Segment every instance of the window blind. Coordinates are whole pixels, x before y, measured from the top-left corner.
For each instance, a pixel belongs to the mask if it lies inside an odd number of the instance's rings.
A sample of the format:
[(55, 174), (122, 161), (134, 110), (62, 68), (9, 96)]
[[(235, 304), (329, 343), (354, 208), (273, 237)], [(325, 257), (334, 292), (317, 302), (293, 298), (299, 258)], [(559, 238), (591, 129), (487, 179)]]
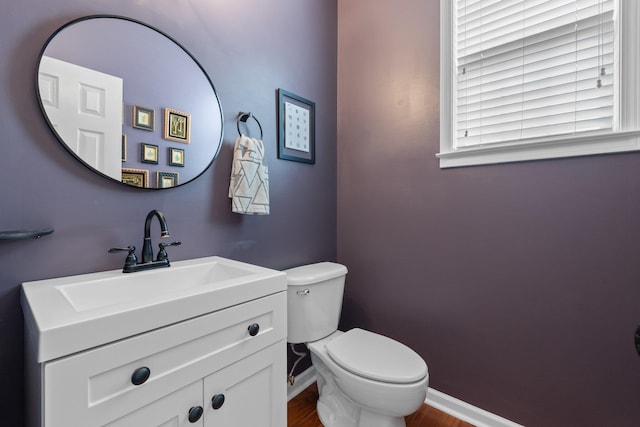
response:
[(457, 70), (456, 101), (456, 147), (472, 146), (591, 131), (612, 129), (614, 109), (614, 57), (615, 21), (614, 0), (456, 0), (455, 49)]

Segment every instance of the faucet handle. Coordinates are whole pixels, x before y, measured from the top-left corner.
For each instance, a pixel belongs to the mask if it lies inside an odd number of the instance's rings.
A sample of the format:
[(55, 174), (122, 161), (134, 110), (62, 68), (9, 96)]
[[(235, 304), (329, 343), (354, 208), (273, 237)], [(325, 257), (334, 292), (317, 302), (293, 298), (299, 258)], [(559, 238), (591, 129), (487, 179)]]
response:
[(174, 241), (176, 242), (169, 243), (165, 243), (163, 242), (159, 243), (159, 252), (158, 252), (156, 260), (159, 261), (163, 261), (168, 259), (168, 256), (166, 251), (165, 248), (171, 246), (177, 246), (181, 245), (181, 241)]
[(125, 269), (129, 268), (137, 264), (137, 258), (135, 254), (135, 250), (136, 250), (135, 246), (131, 245), (125, 248), (110, 248), (107, 253), (116, 253), (120, 252), (129, 251), (125, 261), (124, 268)]

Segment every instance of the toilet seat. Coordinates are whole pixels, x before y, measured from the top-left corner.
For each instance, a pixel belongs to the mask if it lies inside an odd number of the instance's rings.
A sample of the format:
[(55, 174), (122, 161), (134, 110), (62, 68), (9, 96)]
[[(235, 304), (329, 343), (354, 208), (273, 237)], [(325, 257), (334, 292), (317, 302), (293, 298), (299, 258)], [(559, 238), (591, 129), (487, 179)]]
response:
[(389, 338), (375, 333), (357, 328), (354, 328), (328, 342), (326, 348), (331, 359), (344, 369), (362, 377), (381, 382), (402, 384), (411, 383), (422, 380), (428, 373), (426, 364), (422, 358), (407, 346)]

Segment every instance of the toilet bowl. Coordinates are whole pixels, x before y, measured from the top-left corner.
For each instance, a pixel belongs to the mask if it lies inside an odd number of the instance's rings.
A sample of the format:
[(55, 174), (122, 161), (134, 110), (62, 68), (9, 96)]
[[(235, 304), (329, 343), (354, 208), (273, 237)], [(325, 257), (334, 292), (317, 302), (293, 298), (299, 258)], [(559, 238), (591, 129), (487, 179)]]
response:
[(428, 384), (428, 368), (423, 359), (408, 347), (388, 337), (357, 328), (344, 332), (337, 330), (341, 307), (346, 267), (333, 263), (320, 263), (286, 270), (288, 281), (288, 305), (289, 343), (306, 343), (311, 353), (312, 363), (316, 369), (319, 394), (317, 406), (319, 418), (325, 427), (405, 427), (404, 417), (416, 411), (425, 400)]
[[(386, 350), (384, 356), (389, 358), (382, 364), (383, 358), (378, 357), (372, 365), (378, 365), (376, 369), (367, 368), (367, 374), (381, 378), (384, 374), (385, 380), (372, 378), (359, 372), (354, 372), (350, 365), (342, 366), (330, 353), (332, 343), (347, 339), (352, 342), (355, 347), (361, 344), (361, 339), (366, 335), (374, 341), (385, 339), (399, 346), (403, 345), (383, 336), (359, 329), (352, 329), (345, 333), (338, 331), (324, 339), (308, 344), (311, 354), (312, 362), (318, 373), (319, 402), (318, 407), (319, 416), (325, 426), (393, 427), (405, 427), (404, 417), (416, 411), (425, 400), (428, 383), (428, 374), (426, 365), (419, 356), (406, 347), (397, 349), (400, 353), (411, 352), (416, 358), (400, 357), (405, 364), (392, 362), (394, 354)], [(361, 352), (349, 353), (353, 363), (360, 357), (363, 364), (382, 353), (371, 354), (367, 345), (362, 345)], [(410, 382), (406, 375), (413, 371)]]

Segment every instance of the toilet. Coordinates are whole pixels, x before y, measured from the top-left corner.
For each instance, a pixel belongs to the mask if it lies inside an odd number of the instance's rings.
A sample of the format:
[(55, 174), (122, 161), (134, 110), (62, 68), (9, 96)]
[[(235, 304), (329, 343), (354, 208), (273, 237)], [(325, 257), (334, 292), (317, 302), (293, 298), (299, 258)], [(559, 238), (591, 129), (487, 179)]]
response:
[(316, 370), (319, 395), (317, 406), (318, 415), (324, 427), (406, 427), (404, 417), (414, 412), (424, 403), (428, 385), (428, 368), (423, 359), (410, 348), (388, 337), (357, 328), (343, 332), (338, 330), (347, 267), (329, 261), (285, 270), (288, 283), (288, 343), (305, 343), (310, 350), (312, 363)]

